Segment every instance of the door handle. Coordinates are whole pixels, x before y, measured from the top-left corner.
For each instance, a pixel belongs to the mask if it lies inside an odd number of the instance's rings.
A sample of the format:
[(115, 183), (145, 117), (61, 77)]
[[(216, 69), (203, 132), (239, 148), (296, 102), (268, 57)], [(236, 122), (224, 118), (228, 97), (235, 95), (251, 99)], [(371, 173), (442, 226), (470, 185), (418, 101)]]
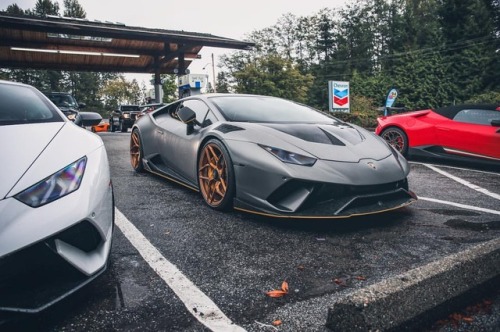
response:
[(160, 134), (158, 135), (163, 135), (164, 134), (163, 131), (159, 130), (156, 130), (156, 133)]

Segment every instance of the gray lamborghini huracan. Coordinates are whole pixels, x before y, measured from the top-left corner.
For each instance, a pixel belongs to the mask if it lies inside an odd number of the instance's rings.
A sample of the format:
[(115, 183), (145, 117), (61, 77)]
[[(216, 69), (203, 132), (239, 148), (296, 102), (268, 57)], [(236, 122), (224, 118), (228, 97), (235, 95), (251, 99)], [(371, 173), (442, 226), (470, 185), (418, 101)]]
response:
[(209, 206), (218, 210), (234, 209), (274, 217), (299, 218), (341, 218), (381, 212), (401, 208), (416, 200), (416, 195), (409, 190), (407, 178), (409, 166), (405, 158), (378, 136), (360, 127), (343, 122), (327, 114), (304, 105), (280, 98), (256, 95), (230, 94), (205, 94), (185, 98), (165, 106), (140, 118), (132, 128), (130, 147), (131, 165), (138, 172), (147, 171), (169, 179), (201, 193), (202, 197)]

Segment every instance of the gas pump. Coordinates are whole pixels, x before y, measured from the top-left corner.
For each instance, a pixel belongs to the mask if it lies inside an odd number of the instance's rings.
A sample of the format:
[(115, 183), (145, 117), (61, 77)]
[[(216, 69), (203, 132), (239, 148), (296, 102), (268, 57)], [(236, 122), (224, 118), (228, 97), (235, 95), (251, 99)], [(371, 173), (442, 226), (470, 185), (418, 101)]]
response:
[(186, 74), (178, 77), (178, 84), (179, 98), (183, 98), (189, 96), (201, 94), (201, 90), (206, 87), (208, 80), (208, 74)]

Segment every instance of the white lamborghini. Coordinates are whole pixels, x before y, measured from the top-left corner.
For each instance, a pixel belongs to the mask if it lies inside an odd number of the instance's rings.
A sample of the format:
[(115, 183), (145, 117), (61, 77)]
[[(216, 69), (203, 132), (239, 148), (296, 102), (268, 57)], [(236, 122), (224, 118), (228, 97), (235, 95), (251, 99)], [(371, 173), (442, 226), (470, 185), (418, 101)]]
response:
[[(106, 150), (100, 137), (70, 121), (49, 99), (32, 86), (0, 80), (0, 312), (14, 312), (37, 313), (74, 292), (98, 276), (106, 269), (110, 251), (114, 224), (114, 207), (113, 192)], [(101, 118), (98, 113), (80, 113), (83, 125), (90, 126), (98, 123)]]

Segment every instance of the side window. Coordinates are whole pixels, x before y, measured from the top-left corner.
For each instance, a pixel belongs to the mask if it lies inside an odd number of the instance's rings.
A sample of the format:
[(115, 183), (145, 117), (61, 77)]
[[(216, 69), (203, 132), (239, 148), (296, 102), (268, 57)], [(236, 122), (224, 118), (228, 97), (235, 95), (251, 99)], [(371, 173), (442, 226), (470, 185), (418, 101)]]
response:
[(154, 119), (159, 123), (160, 123), (172, 117), (178, 120), (178, 119), (175, 114), (176, 111), (179, 106), (180, 103), (176, 102), (178, 103), (175, 103), (157, 110), (153, 115)]
[(186, 106), (192, 109), (196, 114), (196, 119), (202, 126), (206, 126), (204, 124), (205, 116), (206, 118), (208, 111), (209, 113), (209, 108), (205, 103), (200, 100), (188, 100), (183, 103), (183, 106)]
[(500, 111), (489, 110), (473, 109), (466, 109), (457, 113), (453, 119), (454, 121), (475, 124), (490, 125), (492, 120), (500, 120)]
[(212, 111), (209, 110), (209, 111), (205, 119), (204, 120), (202, 127), (206, 127), (209, 126), (214, 123), (218, 122), (218, 120), (215, 115), (214, 115)]

